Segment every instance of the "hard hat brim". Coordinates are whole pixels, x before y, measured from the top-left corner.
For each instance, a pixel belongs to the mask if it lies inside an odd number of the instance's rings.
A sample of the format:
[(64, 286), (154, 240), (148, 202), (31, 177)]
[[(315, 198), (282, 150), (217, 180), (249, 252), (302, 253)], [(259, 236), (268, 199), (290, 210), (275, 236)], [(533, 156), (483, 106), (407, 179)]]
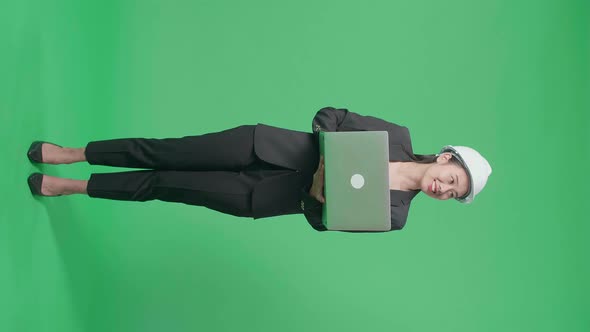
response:
[(451, 145), (447, 145), (441, 149), (440, 153), (449, 152), (455, 157), (457, 158), (467, 173), (469, 181), (469, 185), (468, 194), (462, 198), (460, 197), (454, 199), (461, 203), (468, 204), (472, 202), (474, 197), (474, 185), (471, 171), (463, 159), (458, 151)]

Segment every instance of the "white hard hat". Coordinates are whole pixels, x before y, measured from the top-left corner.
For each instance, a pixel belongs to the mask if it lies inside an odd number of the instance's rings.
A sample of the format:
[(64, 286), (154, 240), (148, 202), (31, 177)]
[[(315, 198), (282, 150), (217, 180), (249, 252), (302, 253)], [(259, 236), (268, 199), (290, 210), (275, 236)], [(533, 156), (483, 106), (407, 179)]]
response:
[(465, 196), (456, 198), (457, 201), (468, 204), (472, 202), (474, 198), (484, 187), (490, 174), (492, 173), (492, 169), (488, 161), (475, 150), (465, 146), (455, 146), (447, 145), (442, 148), (440, 153), (449, 152), (459, 160), (467, 172), (470, 182), (469, 191)]

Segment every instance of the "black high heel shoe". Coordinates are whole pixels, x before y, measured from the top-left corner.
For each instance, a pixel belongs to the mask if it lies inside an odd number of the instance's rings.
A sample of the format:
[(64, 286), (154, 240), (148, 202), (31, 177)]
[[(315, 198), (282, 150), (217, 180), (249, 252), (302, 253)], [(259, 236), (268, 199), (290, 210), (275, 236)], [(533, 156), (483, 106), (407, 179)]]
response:
[(43, 174), (38, 172), (31, 174), (28, 178), (28, 183), (30, 190), (33, 195), (52, 197), (57, 196), (62, 196), (62, 194), (54, 195), (45, 195), (41, 193), (41, 189), (43, 178)]
[(31, 145), (27, 153), (27, 155), (30, 161), (34, 163), (43, 163), (42, 152), (42, 143), (46, 143), (58, 146), (59, 147), (63, 147), (59, 145), (54, 143), (43, 141), (34, 141)]

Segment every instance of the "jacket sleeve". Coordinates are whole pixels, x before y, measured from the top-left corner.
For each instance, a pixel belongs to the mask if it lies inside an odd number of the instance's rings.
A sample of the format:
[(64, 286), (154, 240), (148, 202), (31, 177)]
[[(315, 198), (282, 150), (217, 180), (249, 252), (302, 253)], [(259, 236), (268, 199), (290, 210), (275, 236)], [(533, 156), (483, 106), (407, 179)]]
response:
[(320, 131), (329, 131), (327, 132), (339, 131), (339, 128), (344, 121), (349, 112), (347, 109), (337, 109), (333, 107), (328, 106), (321, 109), (317, 112), (312, 121), (312, 130), (315, 135), (318, 136)]
[[(337, 131), (349, 112), (347, 109), (337, 109), (333, 107), (324, 107), (316, 113), (312, 121), (312, 131), (317, 139), (320, 131)], [(301, 208), (310, 226), (317, 231), (325, 231), (327, 230), (325, 226), (322, 222), (323, 204), (308, 193), (312, 185), (309, 185), (301, 190)]]
[(323, 204), (309, 194), (309, 192), (311, 185), (308, 185), (302, 189), (301, 194), (301, 207), (306, 218), (311, 227), (318, 231), (326, 231), (327, 229), (322, 222)]
[[(337, 131), (344, 120), (348, 113), (348, 109), (337, 109), (333, 107), (324, 107), (316, 113), (312, 121), (312, 131), (317, 139), (320, 131)], [(317, 231), (325, 231), (327, 230), (325, 226), (322, 222), (323, 204), (308, 193), (312, 185), (308, 185), (301, 190), (301, 208), (310, 226)]]
[(389, 140), (390, 144), (398, 144), (403, 145), (406, 150), (413, 154), (410, 135), (408, 127), (389, 122), (380, 118), (368, 115), (362, 115), (343, 108), (336, 108), (329, 106), (319, 110), (314, 117), (312, 122), (313, 132), (317, 139), (320, 131), (387, 131), (389, 135)]

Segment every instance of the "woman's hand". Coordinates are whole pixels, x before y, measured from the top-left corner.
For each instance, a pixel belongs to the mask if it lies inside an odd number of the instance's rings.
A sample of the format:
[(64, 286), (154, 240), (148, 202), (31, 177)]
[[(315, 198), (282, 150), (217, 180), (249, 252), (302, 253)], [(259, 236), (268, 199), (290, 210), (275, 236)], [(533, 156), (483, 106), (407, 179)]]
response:
[(324, 190), (324, 161), (323, 156), (320, 155), (320, 159), (318, 168), (314, 174), (313, 182), (309, 192), (309, 194), (315, 198), (321, 203), (325, 203)]

